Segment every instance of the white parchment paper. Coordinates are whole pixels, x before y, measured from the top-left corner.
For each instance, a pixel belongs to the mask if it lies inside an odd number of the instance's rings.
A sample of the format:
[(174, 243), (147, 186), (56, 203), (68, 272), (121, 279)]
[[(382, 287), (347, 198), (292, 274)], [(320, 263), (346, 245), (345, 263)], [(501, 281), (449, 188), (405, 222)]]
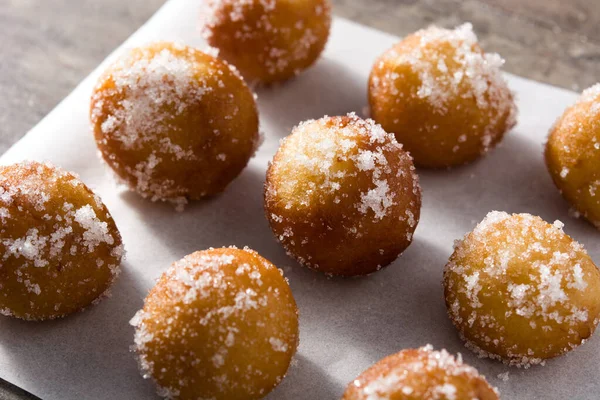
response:
[[(339, 399), (347, 383), (376, 360), (405, 348), (430, 344), (462, 355), (500, 389), (504, 399), (596, 399), (600, 397), (600, 340), (597, 336), (571, 354), (525, 371), (507, 367), (495, 361), (481, 360), (464, 348), (445, 313), (441, 283), (442, 269), (452, 251), (452, 242), (466, 233), (491, 210), (535, 213), (548, 221), (560, 219), (566, 224), (565, 231), (586, 245), (593, 258), (600, 262), (599, 233), (585, 222), (568, 217), (568, 207), (552, 184), (542, 160), (543, 144), (550, 125), (576, 97), (574, 93), (508, 75), (509, 84), (517, 94), (520, 111), (519, 124), (490, 155), (471, 165), (447, 171), (420, 171), (424, 203), (415, 240), (402, 257), (385, 270), (362, 279), (330, 279), (296, 265), (275, 241), (263, 215), (262, 192), (266, 166), (278, 147), (278, 142), (301, 120), (365, 109), (367, 77), (375, 57), (399, 39), (337, 18), (328, 47), (317, 65), (296, 79), (278, 87), (258, 90), (261, 123), (267, 139), (241, 176), (219, 197), (189, 205), (183, 213), (176, 213), (171, 206), (151, 203), (132, 193), (118, 190), (98, 159), (88, 120), (89, 94), (102, 65), (40, 123), (0, 159), (2, 165), (25, 159), (48, 160), (75, 172), (101, 195), (122, 232), (128, 255), (111, 297), (86, 311), (58, 321), (36, 323), (0, 318), (0, 376), (47, 400), (113, 399), (155, 399), (153, 384), (141, 378), (129, 349), (134, 331), (127, 322), (140, 307), (149, 288), (170, 263), (195, 250), (226, 245), (249, 246), (283, 269), (289, 279), (301, 313), (301, 345), (288, 377), (267, 399)], [(153, 40), (176, 40), (203, 48), (197, 25), (198, 1), (171, 0), (143, 27), (124, 44), (125, 48)], [(505, 382), (497, 375), (508, 371), (510, 378)]]

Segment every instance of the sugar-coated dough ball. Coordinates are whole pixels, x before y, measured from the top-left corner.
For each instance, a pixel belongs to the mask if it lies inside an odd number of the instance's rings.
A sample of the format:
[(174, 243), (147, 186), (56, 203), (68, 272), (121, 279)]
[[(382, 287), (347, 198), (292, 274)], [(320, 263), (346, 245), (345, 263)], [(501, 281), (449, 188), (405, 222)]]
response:
[(412, 34), (383, 54), (374, 64), (369, 81), (369, 99), (372, 117), (387, 131), (395, 133), (397, 139), (412, 155), (417, 166), (430, 167), (448, 167), (466, 163), (476, 159), (493, 147), (515, 123), (516, 111), (513, 96), (499, 70), (504, 61), (498, 54), (483, 53), (469, 23), (452, 30), (431, 27)]
[(146, 298), (144, 306), (130, 322), (136, 327), (135, 347), (144, 377), (152, 377), (158, 386), (160, 395), (170, 399), (252, 400), (262, 398), (276, 386), (284, 376), (296, 350), (299, 337), (297, 307), (291, 291), (281, 271), (250, 249), (221, 248), (196, 252), (172, 264)]
[(25, 162), (0, 167), (0, 313), (28, 320), (44, 320), (62, 317), (82, 309), (103, 297), (118, 274), (123, 251), (121, 236), (110, 214), (100, 199), (75, 175), (47, 163)]
[(552, 225), (530, 214), (515, 214), (493, 211), (470, 233), (458, 242), (444, 272), (445, 299), (450, 318), (469, 347), (480, 355), (498, 359), (510, 364), (527, 367), (570, 351), (592, 335), (600, 318), (600, 273), (581, 245), (563, 232), (561, 222), (557, 221)]
[(472, 367), (463, 363), (460, 353), (456, 359), (445, 350), (434, 351), (431, 344), (417, 349), (408, 349), (384, 358), (365, 371), (356, 379), (348, 385), (342, 400), (468, 400), (499, 400), (498, 392)]
[(204, 35), (209, 44), (219, 50), (219, 56), (235, 65), (249, 82), (268, 83), (285, 80), (296, 75), (310, 66), (318, 59), (328, 39), (331, 22), (331, 6), (329, 0), (207, 0), (201, 14)]
[(272, 230), (289, 254), (302, 264), (329, 274), (351, 276), (371, 273), (391, 263), (409, 246), (420, 216), (421, 194), (418, 180), (411, 158), (396, 141), (393, 135), (386, 132), (371, 120), (363, 120), (353, 114), (339, 117), (326, 117), (301, 123), (282, 143), (268, 170), (265, 188), (265, 210)]
[(600, 83), (585, 90), (579, 100), (572, 106), (568, 108), (552, 129), (546, 147), (545, 156), (548, 169), (556, 185), (564, 197), (576, 208), (576, 215), (579, 213), (600, 229)]
[(128, 185), (143, 196), (156, 200), (166, 200), (179, 204), (185, 203), (186, 199), (196, 199), (221, 192), (243, 169), (256, 148), (258, 139), (258, 114), (253, 94), (233, 68), (223, 61), (190, 47), (162, 42), (133, 49), (116, 62), (103, 74), (93, 92), (91, 106), (91, 119), (97, 144), (104, 160)]

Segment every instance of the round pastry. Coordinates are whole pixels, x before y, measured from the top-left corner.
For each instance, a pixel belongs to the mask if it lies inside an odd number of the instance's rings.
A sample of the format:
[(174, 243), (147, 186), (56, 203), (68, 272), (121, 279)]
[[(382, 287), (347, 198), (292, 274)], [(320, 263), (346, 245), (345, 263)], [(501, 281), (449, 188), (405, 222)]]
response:
[(576, 208), (576, 215), (580, 214), (600, 229), (600, 183), (600, 83), (585, 90), (580, 98), (574, 105), (567, 109), (551, 130), (545, 153), (546, 164), (554, 182), (564, 197)]
[(501, 360), (510, 364), (527, 367), (570, 351), (592, 335), (600, 319), (600, 273), (581, 245), (563, 232), (561, 221), (556, 221), (552, 226), (540, 218), (527, 214), (515, 214), (493, 211), (470, 233), (458, 242), (444, 272), (445, 299), (450, 318), (469, 347), (480, 355)]
[(119, 271), (123, 250), (120, 234), (110, 214), (100, 199), (75, 175), (47, 163), (25, 162), (0, 167), (0, 286), (0, 313), (27, 320), (44, 320), (62, 317), (82, 309), (100, 299), (105, 295)]
[(330, 117), (303, 122), (283, 141), (268, 170), (265, 188), (265, 210), (271, 229), (290, 255), (304, 265), (329, 274), (349, 276), (369, 274), (391, 263), (409, 246), (420, 216), (421, 194), (411, 157), (394, 138), (371, 120), (362, 120), (353, 113), (346, 116)]
[(501, 75), (500, 68), (504, 61), (498, 54), (483, 53), (470, 24), (464, 24), (453, 30), (442, 29), (434, 26), (410, 35), (382, 55), (374, 64), (369, 81), (369, 99), (372, 117), (388, 132), (394, 132), (398, 141), (411, 153), (417, 166), (430, 167), (448, 167), (463, 164), (474, 160), (492, 148), (515, 123), (516, 109), (512, 94)]
[(431, 345), (416, 349), (408, 349), (382, 359), (362, 373), (359, 377), (348, 385), (342, 400), (370, 400), (374, 399), (407, 400), (450, 400), (461, 399), (484, 400), (495, 400), (500, 399), (497, 390), (489, 385), (485, 378), (478, 373), (476, 369), (463, 363), (460, 353), (457, 360), (445, 350), (434, 351)]
[(201, 14), (204, 36), (209, 44), (219, 50), (219, 56), (236, 66), (249, 82), (268, 83), (285, 80), (294, 76), (312, 65), (320, 55), (328, 39), (331, 22), (331, 8), (329, 0), (207, 0)]
[(185, 203), (186, 199), (196, 199), (221, 192), (244, 168), (257, 147), (258, 137), (258, 116), (254, 96), (235, 70), (226, 63), (196, 49), (170, 43), (155, 43), (131, 51), (115, 63), (103, 74), (93, 92), (91, 104), (91, 119), (97, 144), (104, 161), (135, 191), (154, 200), (166, 200), (179, 204)]
[(152, 377), (158, 386), (160, 395), (170, 399), (250, 400), (263, 398), (279, 383), (286, 373), (298, 344), (298, 319), (296, 303), (282, 272), (255, 252), (248, 249), (241, 250), (231, 247), (196, 252), (171, 265), (145, 299), (144, 306), (130, 322), (136, 327), (134, 349), (138, 354), (140, 366), (145, 377)]

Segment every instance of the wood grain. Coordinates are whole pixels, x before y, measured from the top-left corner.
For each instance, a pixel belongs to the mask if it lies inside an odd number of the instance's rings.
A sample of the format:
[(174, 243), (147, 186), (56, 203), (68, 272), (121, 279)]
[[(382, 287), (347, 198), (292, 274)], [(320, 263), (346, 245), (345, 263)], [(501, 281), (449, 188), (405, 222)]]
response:
[(500, 53), (506, 60), (506, 70), (521, 76), (574, 90), (580, 90), (600, 81), (600, 9), (596, 0), (424, 0), (420, 1), (408, 0), (334, 0), (338, 14), (398, 35), (405, 35), (430, 24), (452, 27), (467, 21), (472, 22), (482, 44), (486, 50)]
[(154, 13), (164, 1), (160, 0), (129, 0), (125, 1), (111, 0), (0, 0), (0, 94), (0, 154), (4, 151), (42, 118), (114, 49)]

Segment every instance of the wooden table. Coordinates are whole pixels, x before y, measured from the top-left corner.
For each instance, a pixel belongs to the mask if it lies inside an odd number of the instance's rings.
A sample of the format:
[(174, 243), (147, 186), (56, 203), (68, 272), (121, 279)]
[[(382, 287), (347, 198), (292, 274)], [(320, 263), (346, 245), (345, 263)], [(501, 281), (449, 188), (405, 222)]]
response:
[[(24, 134), (46, 114), (119, 44), (133, 32), (161, 6), (164, 0), (0, 0), (0, 130), (0, 154)], [(466, 21), (472, 21), (485, 50), (499, 52), (507, 61), (506, 70), (525, 77), (578, 91), (600, 81), (600, 8), (595, 0), (333, 0), (336, 14), (397, 35), (404, 35), (431, 24), (452, 27)], [(7, 384), (0, 381), (0, 400), (24, 399), (23, 394), (19, 394)]]

